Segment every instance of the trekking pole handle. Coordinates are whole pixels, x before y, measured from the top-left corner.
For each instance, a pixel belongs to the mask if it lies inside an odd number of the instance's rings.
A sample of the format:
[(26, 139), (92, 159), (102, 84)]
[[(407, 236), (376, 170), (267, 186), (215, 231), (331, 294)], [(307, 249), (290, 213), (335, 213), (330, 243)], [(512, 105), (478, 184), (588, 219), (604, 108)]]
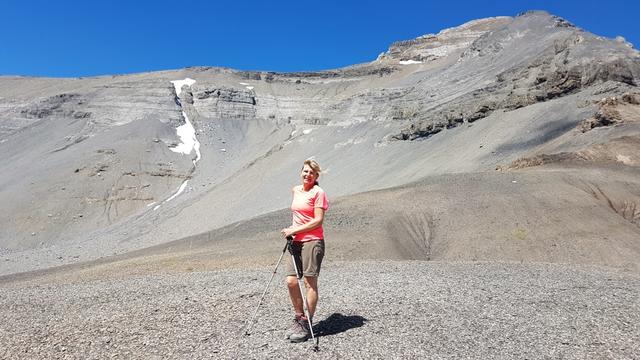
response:
[(292, 248), (294, 238), (292, 237), (294, 236), (290, 235), (286, 237), (287, 243), (286, 242), (286, 247), (291, 254), (293, 254), (293, 246)]

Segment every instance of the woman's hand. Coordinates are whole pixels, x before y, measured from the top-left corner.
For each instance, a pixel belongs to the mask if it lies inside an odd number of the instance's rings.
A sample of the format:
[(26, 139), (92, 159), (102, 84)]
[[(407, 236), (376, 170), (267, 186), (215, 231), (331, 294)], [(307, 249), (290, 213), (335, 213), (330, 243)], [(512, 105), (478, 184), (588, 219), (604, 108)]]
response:
[(295, 234), (295, 233), (291, 227), (287, 228), (285, 228), (281, 230), (281, 233), (285, 238), (291, 236)]

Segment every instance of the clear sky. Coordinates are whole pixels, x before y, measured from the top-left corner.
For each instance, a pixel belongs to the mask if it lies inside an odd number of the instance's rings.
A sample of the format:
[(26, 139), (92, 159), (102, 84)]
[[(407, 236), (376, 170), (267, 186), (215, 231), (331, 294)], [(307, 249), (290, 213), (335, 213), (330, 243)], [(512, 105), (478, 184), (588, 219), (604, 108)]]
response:
[(128, 73), (181, 68), (191, 66), (220, 66), (248, 70), (293, 71), (330, 69), (373, 60), (394, 41), (410, 39), (479, 18), (504, 15), (513, 16), (520, 12), (532, 9), (544, 10), (564, 18), (587, 31), (607, 37), (623, 36), (638, 49), (640, 45), (640, 1), (596, 0), (538, 1), (473, 1), (461, 0), (415, 1), (411, 0), (395, 1), (272, 0), (254, 1), (247, 0), (203, 1), (127, 0), (82, 1), (60, 0), (3, 0), (0, 9), (0, 75), (16, 75), (69, 77)]

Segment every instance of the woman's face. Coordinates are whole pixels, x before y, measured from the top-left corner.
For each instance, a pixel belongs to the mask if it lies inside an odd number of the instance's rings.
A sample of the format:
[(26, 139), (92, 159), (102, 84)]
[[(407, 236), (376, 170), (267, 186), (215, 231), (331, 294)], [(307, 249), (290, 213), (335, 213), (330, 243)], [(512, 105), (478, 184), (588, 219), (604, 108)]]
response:
[(302, 184), (305, 185), (314, 185), (316, 181), (318, 176), (317, 175), (311, 167), (305, 164), (301, 172), (301, 176)]

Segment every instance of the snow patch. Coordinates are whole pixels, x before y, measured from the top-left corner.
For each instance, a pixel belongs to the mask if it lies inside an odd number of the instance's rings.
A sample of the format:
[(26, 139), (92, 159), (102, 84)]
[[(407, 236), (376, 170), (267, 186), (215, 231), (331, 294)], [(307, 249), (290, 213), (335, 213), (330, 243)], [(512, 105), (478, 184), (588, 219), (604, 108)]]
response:
[(253, 86), (246, 86), (246, 89), (251, 90), (255, 89), (254, 88)]
[(185, 120), (185, 124), (181, 125), (176, 129), (178, 137), (180, 138), (181, 142), (180, 144), (170, 149), (173, 151), (187, 155), (191, 153), (195, 147), (197, 140), (195, 136), (195, 130), (193, 126), (189, 120), (185, 112), (183, 110), (182, 114)]
[[(190, 180), (185, 180), (180, 186), (176, 192), (171, 196), (165, 200), (160, 204), (156, 205), (153, 209), (154, 211), (161, 207), (161, 205), (172, 200), (178, 196), (183, 192), (187, 185), (189, 181)], [(146, 205), (149, 206), (154, 204), (156, 203), (151, 203), (153, 204)]]
[(181, 185), (175, 194), (174, 194), (166, 200), (164, 201), (167, 202), (172, 200), (183, 192), (187, 185), (189, 180), (185, 180)]
[(422, 62), (423, 61), (407, 60), (402, 60), (398, 62), (400, 63), (398, 64), (404, 65), (417, 64), (421, 64)]
[(189, 86), (193, 85), (196, 81), (194, 79), (188, 78), (183, 79), (185, 80), (179, 80), (171, 81), (171, 82), (174, 86), (176, 91), (176, 95), (179, 96), (182, 90), (182, 87), (185, 85)]
[[(200, 144), (197, 138), (195, 129), (184, 110), (182, 113), (186, 123), (176, 128), (177, 134), (181, 141), (181, 143), (174, 147), (170, 148), (171, 151), (188, 155), (194, 150), (196, 153), (196, 158), (191, 160), (195, 168), (197, 162), (201, 159)], [(176, 90), (176, 94), (179, 96), (184, 85), (191, 86), (197, 81), (189, 78), (185, 78), (187, 79), (171, 81)], [(185, 180), (180, 186), (176, 192), (160, 204), (156, 205), (152, 210), (157, 210), (162, 204), (172, 200), (181, 194), (185, 189), (189, 180)], [(146, 206), (151, 206), (156, 203), (152, 203)]]
[[(187, 155), (195, 150), (196, 154), (196, 158), (192, 161), (194, 165), (201, 159), (200, 143), (196, 137), (196, 132), (186, 113), (182, 110), (182, 114), (185, 120), (185, 124), (180, 126), (176, 129), (178, 137), (180, 138), (181, 142), (180, 144), (174, 147), (170, 148), (173, 152), (181, 153)], [(191, 86), (196, 82), (194, 79), (186, 78), (187, 79), (171, 81), (176, 90), (176, 94), (179, 96), (184, 85)]]
[(310, 134), (313, 130), (314, 129), (306, 129), (301, 132), (305, 135), (306, 135)]

